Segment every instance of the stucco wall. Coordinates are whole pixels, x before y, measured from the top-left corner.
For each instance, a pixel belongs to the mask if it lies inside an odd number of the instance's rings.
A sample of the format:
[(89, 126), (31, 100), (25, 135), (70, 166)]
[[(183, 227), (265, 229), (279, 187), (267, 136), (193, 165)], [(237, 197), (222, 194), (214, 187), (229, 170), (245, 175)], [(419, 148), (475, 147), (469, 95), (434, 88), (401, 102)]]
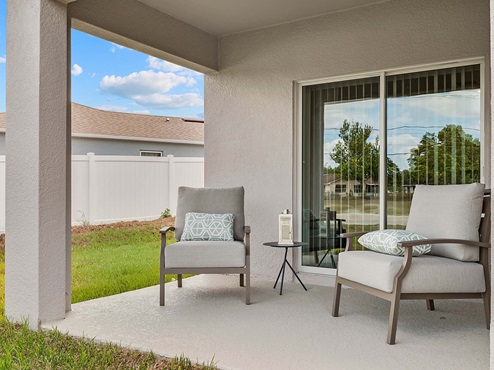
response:
[[(207, 75), (205, 83), (205, 116), (207, 120), (205, 156), (205, 186), (234, 186), (243, 185), (246, 189), (246, 220), (252, 227), (252, 274), (276, 276), (281, 261), (280, 251), (262, 246), (263, 242), (277, 239), (277, 214), (284, 208), (295, 208), (292, 201), (294, 141), (293, 137), (294, 81), (335, 76), (473, 57), (484, 57), (488, 63), (490, 49), (489, 32), (489, 0), (396, 0), (389, 2), (224, 37), (220, 41), (220, 72)], [(486, 90), (486, 122), (490, 122), (490, 85)], [(486, 81), (490, 81), (490, 64), (486, 63)]]

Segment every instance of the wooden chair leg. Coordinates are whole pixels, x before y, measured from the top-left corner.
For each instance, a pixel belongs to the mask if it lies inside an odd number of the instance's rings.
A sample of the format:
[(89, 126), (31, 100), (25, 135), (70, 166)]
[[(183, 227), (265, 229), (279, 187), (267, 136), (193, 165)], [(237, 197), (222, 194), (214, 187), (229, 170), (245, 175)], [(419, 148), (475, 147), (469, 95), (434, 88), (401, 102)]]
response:
[[(250, 272), (249, 272), (245, 274), (245, 301), (246, 305), (250, 305)], [(243, 275), (244, 274), (240, 275), (243, 276)]]
[(165, 275), (162, 273), (160, 273), (160, 306), (164, 306), (165, 304), (165, 283), (164, 285), (165, 279)]
[(178, 274), (177, 277), (178, 275), (178, 287), (181, 288), (182, 286), (182, 274)]
[(338, 317), (339, 313), (339, 309), (341, 290), (341, 284), (337, 282), (336, 281), (335, 287), (333, 301), (332, 316), (334, 317)]
[(245, 286), (244, 279), (244, 274), (240, 274), (240, 286), (243, 287)]
[(484, 308), (486, 324), (487, 329), (490, 330), (491, 313), (490, 312), (490, 301), (491, 301), (489, 293), (483, 293), (482, 296), (484, 304)]
[(434, 301), (433, 299), (429, 299), (427, 300), (426, 301), (427, 305), (427, 309), (430, 311), (434, 311), (435, 310)]
[(391, 303), (389, 321), (388, 326), (388, 330), (387, 343), (391, 345), (394, 345), (395, 343), (397, 327), (398, 314), (399, 314), (400, 295), (395, 293), (395, 296)]

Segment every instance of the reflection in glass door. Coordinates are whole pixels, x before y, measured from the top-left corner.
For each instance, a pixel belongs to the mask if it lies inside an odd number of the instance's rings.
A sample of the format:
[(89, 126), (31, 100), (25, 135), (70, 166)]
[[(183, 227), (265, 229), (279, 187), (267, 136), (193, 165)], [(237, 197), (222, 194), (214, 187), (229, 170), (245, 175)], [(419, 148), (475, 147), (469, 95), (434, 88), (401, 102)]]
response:
[(388, 76), (386, 80), (387, 88), (387, 140), (388, 146), (387, 155), (396, 165), (398, 169), (388, 179), (387, 223), (389, 228), (405, 228), (415, 185), (420, 184), (438, 185), (443, 184), (466, 184), (480, 181), (481, 133), (481, 104), (480, 65), (457, 67)]
[(303, 101), (302, 144), (302, 205), (303, 211), (302, 240), (309, 243), (302, 251), (302, 266), (336, 268), (338, 255), (345, 247), (344, 242), (340, 237), (341, 232), (348, 232), (379, 229), (379, 77), (368, 78), (303, 87), (302, 96)]

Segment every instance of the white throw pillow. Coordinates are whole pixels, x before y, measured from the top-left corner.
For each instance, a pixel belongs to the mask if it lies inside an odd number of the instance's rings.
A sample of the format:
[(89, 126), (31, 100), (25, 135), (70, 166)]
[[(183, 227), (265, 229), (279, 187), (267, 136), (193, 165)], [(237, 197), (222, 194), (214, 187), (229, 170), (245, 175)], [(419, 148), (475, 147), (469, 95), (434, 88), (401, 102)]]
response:
[(181, 239), (181, 241), (234, 241), (234, 222), (235, 214), (220, 214), (198, 213), (191, 212), (185, 214), (185, 223)]
[[(397, 246), (397, 242), (416, 240), (422, 240), (427, 238), (409, 231), (390, 229), (386, 229), (367, 233), (361, 236), (358, 240), (361, 245), (369, 249), (374, 251), (391, 255), (402, 256), (404, 255), (405, 249)], [(426, 245), (415, 246), (413, 247), (412, 256), (419, 256), (430, 252), (431, 248), (431, 244), (424, 244)]]

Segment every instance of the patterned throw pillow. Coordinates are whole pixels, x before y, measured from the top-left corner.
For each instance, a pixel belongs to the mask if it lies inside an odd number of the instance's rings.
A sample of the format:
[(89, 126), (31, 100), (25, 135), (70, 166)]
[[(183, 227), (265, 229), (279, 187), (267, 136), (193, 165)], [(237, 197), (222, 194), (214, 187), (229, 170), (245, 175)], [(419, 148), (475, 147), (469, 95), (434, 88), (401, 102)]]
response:
[[(397, 242), (416, 240), (422, 240), (427, 238), (409, 231), (403, 230), (388, 229), (386, 230), (381, 230), (367, 233), (361, 236), (358, 240), (361, 245), (371, 250), (382, 253), (399, 256), (404, 256), (404, 249), (397, 246)], [(413, 247), (412, 256), (419, 256), (430, 252), (431, 248), (431, 244), (424, 244), (426, 245), (415, 246)]]
[(185, 218), (185, 223), (183, 233), (181, 239), (183, 241), (234, 241), (234, 214), (219, 214), (197, 213), (186, 213)]

